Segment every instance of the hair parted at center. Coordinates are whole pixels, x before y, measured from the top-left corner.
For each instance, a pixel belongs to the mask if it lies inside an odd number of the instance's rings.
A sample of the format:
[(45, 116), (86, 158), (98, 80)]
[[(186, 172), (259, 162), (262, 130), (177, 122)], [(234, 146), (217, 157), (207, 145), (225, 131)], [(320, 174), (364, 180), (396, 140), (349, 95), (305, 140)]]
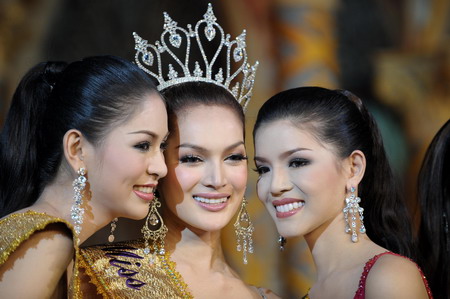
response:
[(243, 108), (229, 91), (220, 86), (211, 83), (203, 82), (187, 82), (171, 86), (161, 91), (166, 101), (167, 108), (169, 119), (169, 130), (173, 129), (172, 119), (180, 113), (189, 109), (202, 106), (216, 106), (228, 108), (233, 112), (242, 124), (245, 132), (245, 117)]
[(383, 144), (382, 137), (374, 119), (360, 99), (348, 91), (340, 90), (331, 90), (319, 87), (300, 87), (280, 92), (264, 103), (259, 111), (253, 132), (253, 139), (260, 127), (278, 120), (287, 120), (300, 127), (308, 129), (310, 133), (322, 143), (330, 146), (337, 156), (341, 158), (346, 158), (355, 150), (359, 150), (364, 153), (367, 163), (364, 176), (358, 187), (359, 196), (362, 200), (360, 205), (364, 208), (364, 222), (369, 238), (379, 245), (397, 253), (410, 257), (415, 258), (410, 217), (403, 199), (400, 195), (398, 183), (390, 166)]

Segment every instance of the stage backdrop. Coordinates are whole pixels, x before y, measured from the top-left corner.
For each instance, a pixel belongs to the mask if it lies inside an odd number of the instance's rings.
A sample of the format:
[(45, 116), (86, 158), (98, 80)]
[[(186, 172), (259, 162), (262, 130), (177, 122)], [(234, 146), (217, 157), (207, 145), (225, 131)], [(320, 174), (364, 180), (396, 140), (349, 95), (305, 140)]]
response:
[[(414, 194), (417, 172), (425, 150), (434, 135), (450, 116), (450, 0), (407, 0), (401, 1), (379, 0), (211, 0), (220, 23), (235, 37), (245, 28), (250, 61), (260, 60), (253, 99), (247, 113), (247, 148), (249, 156), (249, 181), (247, 191), (249, 210), (256, 230), (254, 236), (255, 252), (249, 259), (249, 264), (244, 266), (240, 254), (236, 252), (236, 242), (232, 222), (223, 235), (223, 243), (227, 257), (243, 279), (252, 284), (270, 288), (285, 298), (300, 298), (313, 283), (315, 272), (308, 249), (303, 239), (289, 240), (286, 251), (279, 253), (276, 241), (278, 237), (272, 221), (256, 196), (255, 188), (256, 176), (254, 172), (252, 130), (257, 112), (262, 103), (275, 93), (284, 89), (306, 85), (348, 89), (362, 98), (376, 117), (381, 128), (389, 156), (397, 172), (405, 181), (405, 191), (413, 214), (415, 210)], [(3, 123), (13, 91), (26, 70), (42, 60), (76, 60), (86, 56), (105, 54), (117, 55), (134, 60), (134, 41), (131, 33), (135, 31), (151, 42), (158, 39), (163, 23), (162, 12), (166, 11), (181, 25), (196, 22), (205, 12), (208, 1), (198, 0), (133, 0), (129, 1), (35, 0), (0, 1), (0, 128)], [(120, 219), (116, 233), (118, 239), (139, 238), (141, 223)], [(90, 243), (106, 242), (109, 227), (91, 238)]]

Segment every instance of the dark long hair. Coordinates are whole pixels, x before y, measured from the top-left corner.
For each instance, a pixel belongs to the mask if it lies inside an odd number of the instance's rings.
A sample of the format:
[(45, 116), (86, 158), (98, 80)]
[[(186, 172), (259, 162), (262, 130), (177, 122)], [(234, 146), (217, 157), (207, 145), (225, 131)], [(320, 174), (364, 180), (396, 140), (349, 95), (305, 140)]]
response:
[(0, 217), (33, 204), (47, 185), (55, 178), (63, 158), (63, 137), (69, 129), (78, 129), (92, 145), (99, 145), (113, 127), (123, 122), (135, 112), (143, 101), (145, 95), (157, 92), (153, 81), (135, 65), (120, 58), (111, 56), (100, 56), (87, 58), (70, 64), (62, 62), (51, 62), (41, 63), (32, 68), (23, 78), (15, 92), (0, 139)]
[(219, 106), (231, 109), (242, 123), (245, 132), (245, 119), (244, 112), (242, 107), (230, 92), (219, 86), (212, 83), (200, 82), (186, 82), (188, 83), (183, 83), (172, 86), (162, 91), (162, 93), (166, 101), (169, 123), (169, 130), (174, 131), (173, 121), (178, 113), (184, 110), (202, 105), (211, 106)]
[(449, 260), (450, 256), (449, 224), (450, 208), (450, 120), (448, 120), (435, 136), (430, 145), (425, 156), (419, 175), (418, 184), (418, 200), (421, 211), (421, 221), (419, 231), (419, 239), (420, 265), (428, 279), (433, 295), (437, 298), (448, 298), (450, 294)]
[(339, 157), (346, 158), (355, 150), (360, 150), (364, 153), (367, 163), (364, 176), (358, 188), (360, 197), (362, 198), (361, 205), (364, 209), (364, 222), (369, 238), (379, 245), (392, 251), (413, 258), (412, 233), (411, 224), (406, 206), (402, 200), (384, 149), (381, 135), (373, 118), (360, 99), (347, 91), (333, 90), (317, 87), (300, 87), (281, 92), (271, 98), (263, 105), (258, 114), (252, 137), (263, 124), (282, 119), (289, 119), (295, 124), (307, 125), (313, 135), (323, 143), (331, 145)]

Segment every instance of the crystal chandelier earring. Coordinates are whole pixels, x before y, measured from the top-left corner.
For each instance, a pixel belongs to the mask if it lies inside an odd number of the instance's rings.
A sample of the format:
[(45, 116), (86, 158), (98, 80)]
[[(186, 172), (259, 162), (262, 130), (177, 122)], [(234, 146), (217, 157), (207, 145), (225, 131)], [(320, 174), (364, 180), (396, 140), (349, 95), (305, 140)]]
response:
[(248, 263), (247, 257), (247, 253), (253, 253), (253, 244), (252, 235), (254, 231), (254, 228), (246, 208), (247, 202), (244, 196), (235, 224), (234, 224), (237, 242), (237, 251), (243, 251), (243, 263), (246, 264)]
[(108, 242), (112, 243), (113, 241), (114, 243), (115, 235), (114, 237), (114, 232), (117, 226), (117, 224), (118, 218), (114, 218), (112, 222), (111, 221), (111, 226), (110, 235), (108, 237)]
[(72, 185), (74, 190), (74, 196), (73, 198), (74, 202), (71, 208), (71, 218), (74, 223), (74, 228), (77, 238), (79, 243), (78, 237), (81, 231), (81, 226), (83, 222), (84, 208), (81, 207), (83, 199), (83, 192), (86, 186), (87, 178), (85, 177), (86, 173), (85, 168), (80, 168), (77, 173), (78, 173), (78, 177), (74, 180)]
[(359, 214), (360, 227), (359, 232), (363, 235), (366, 231), (363, 221), (363, 213), (364, 209), (358, 205), (361, 201), (361, 199), (355, 195), (356, 188), (351, 187), (350, 192), (351, 192), (350, 196), (345, 199), (346, 206), (343, 210), (345, 220), (346, 224), (345, 231), (346, 233), (351, 234), (351, 241), (355, 243), (358, 242), (357, 225), (356, 221)]
[(144, 253), (147, 254), (151, 253), (154, 254), (164, 255), (165, 253), (164, 244), (165, 246), (164, 240), (168, 231), (168, 229), (158, 211), (161, 206), (161, 204), (155, 194), (153, 201), (149, 204), (149, 212), (146, 219), (145, 223), (141, 231), (144, 236), (144, 240), (145, 244)]
[(282, 237), (284, 236), (279, 236), (278, 240), (277, 241), (278, 245), (279, 243), (279, 249), (281, 252), (285, 250), (285, 245), (287, 242), (286, 238)]

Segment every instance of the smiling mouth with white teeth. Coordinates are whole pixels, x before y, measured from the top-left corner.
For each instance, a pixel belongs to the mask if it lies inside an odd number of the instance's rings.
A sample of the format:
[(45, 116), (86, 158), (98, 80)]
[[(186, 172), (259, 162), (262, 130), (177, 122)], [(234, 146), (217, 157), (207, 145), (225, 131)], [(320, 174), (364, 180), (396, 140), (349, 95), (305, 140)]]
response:
[(209, 204), (218, 204), (226, 202), (229, 198), (229, 197), (218, 198), (214, 199), (205, 198), (197, 196), (193, 196), (194, 199), (198, 202)]
[(145, 193), (152, 193), (154, 192), (154, 188), (152, 187), (139, 186), (135, 186), (134, 185), (133, 190), (139, 191)]
[(298, 202), (295, 202), (282, 205), (278, 205), (274, 206), (277, 212), (283, 213), (284, 212), (289, 212), (295, 209), (298, 209), (304, 206), (306, 204), (302, 201)]

